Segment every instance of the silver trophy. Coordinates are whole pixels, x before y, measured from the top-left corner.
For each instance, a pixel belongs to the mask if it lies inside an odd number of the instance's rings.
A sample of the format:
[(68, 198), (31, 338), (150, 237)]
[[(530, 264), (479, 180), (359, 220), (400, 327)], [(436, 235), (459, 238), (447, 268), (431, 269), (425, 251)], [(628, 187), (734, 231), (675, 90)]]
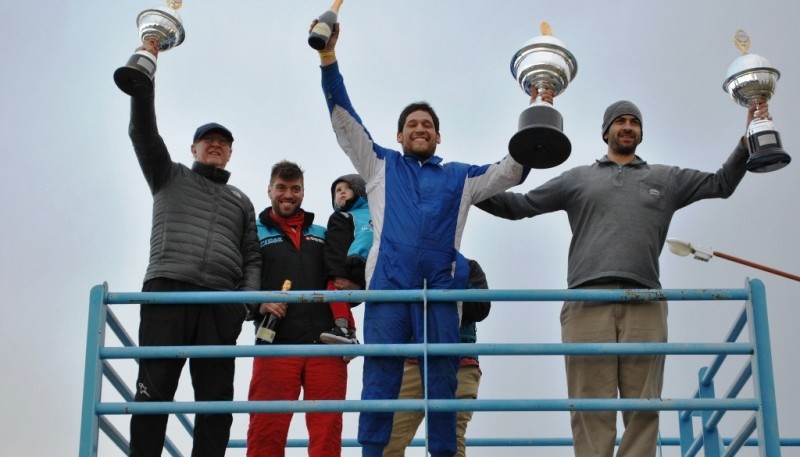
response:
[[(160, 53), (179, 45), (184, 41), (185, 33), (178, 11), (182, 4), (182, 0), (167, 0), (167, 6), (144, 10), (137, 16), (137, 24), (140, 37), (143, 43), (156, 39)], [(117, 69), (114, 74), (115, 83), (122, 91), (131, 96), (138, 96), (149, 95), (153, 90), (153, 80), (156, 69), (156, 56), (145, 50), (139, 50), (131, 56), (126, 65)]]
[[(769, 61), (763, 57), (755, 54), (748, 54), (750, 43), (750, 37), (742, 30), (737, 30), (733, 41), (742, 53), (728, 68), (726, 80), (723, 84), (723, 89), (739, 104), (748, 108), (753, 101), (768, 102), (775, 91), (776, 83), (780, 76), (779, 70), (771, 67)], [(791, 157), (783, 150), (780, 137), (771, 120), (759, 118), (756, 110), (756, 118), (749, 124), (747, 132), (750, 156), (747, 163), (747, 169), (752, 172), (769, 172), (785, 167), (791, 161)]]
[(542, 35), (528, 40), (513, 57), (510, 66), (511, 72), (525, 93), (531, 96), (532, 88), (536, 87), (539, 95), (520, 115), (518, 132), (509, 141), (509, 152), (516, 161), (529, 167), (541, 169), (554, 167), (566, 161), (571, 151), (571, 143), (563, 132), (563, 118), (553, 106), (542, 99), (541, 93), (548, 88), (552, 89), (554, 97), (563, 92), (578, 72), (576, 58), (566, 48), (563, 42), (553, 36), (549, 24), (544, 21), (540, 26)]

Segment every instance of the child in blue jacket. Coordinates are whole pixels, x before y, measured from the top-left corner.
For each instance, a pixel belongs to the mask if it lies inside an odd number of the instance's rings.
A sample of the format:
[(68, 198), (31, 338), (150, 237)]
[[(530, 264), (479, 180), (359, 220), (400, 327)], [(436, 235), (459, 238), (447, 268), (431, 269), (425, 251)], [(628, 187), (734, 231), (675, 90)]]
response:
[[(327, 281), (327, 290), (348, 290), (365, 288), (365, 271), (366, 259), (373, 242), (373, 233), (367, 199), (365, 182), (358, 174), (350, 174), (339, 177), (332, 183), (331, 190), (332, 204), (334, 211), (328, 221), (324, 253)], [(329, 302), (334, 319), (334, 328), (319, 335), (322, 342), (330, 344), (358, 344), (355, 334), (356, 328), (351, 309), (352, 304), (344, 302)]]

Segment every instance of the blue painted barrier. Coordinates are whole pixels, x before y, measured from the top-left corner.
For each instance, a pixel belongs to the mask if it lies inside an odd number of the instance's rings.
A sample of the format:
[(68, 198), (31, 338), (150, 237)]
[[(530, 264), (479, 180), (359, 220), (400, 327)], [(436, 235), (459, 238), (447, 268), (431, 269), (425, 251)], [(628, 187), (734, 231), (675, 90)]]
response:
[[(764, 286), (759, 280), (749, 280), (743, 289), (662, 290), (634, 289), (610, 290), (472, 290), (342, 291), (235, 292), (109, 292), (106, 284), (95, 286), (90, 293), (79, 457), (95, 457), (98, 452), (98, 437), (101, 430), (124, 454), (128, 452), (127, 438), (106, 419), (112, 415), (174, 413), (191, 435), (193, 426), (185, 414), (200, 413), (221, 413), (337, 411), (557, 411), (648, 410), (677, 411), (680, 436), (661, 438), (660, 446), (680, 446), (682, 456), (696, 455), (702, 450), (706, 457), (733, 456), (743, 446), (757, 446), (761, 456), (780, 457), (781, 447), (800, 446), (800, 439), (781, 439), (778, 432), (777, 411)], [(409, 356), (459, 355), (464, 347), (456, 344), (216, 346), (137, 347), (108, 305), (196, 303), (200, 306), (224, 303), (263, 302), (375, 301), (558, 301), (571, 300), (594, 301), (644, 301), (657, 300), (680, 301), (745, 301), (723, 343), (573, 343), (473, 344), (469, 352), (484, 356), (563, 355), (619, 355), (648, 354), (713, 356), (711, 364), (698, 370), (698, 388), (690, 397), (683, 399), (640, 399), (380, 400), (181, 402), (133, 402), (131, 393), (111, 365), (114, 360), (145, 358), (230, 357), (329, 355)], [(511, 447), (572, 446), (572, 438), (475, 438), (466, 439), (467, 446)], [(714, 378), (728, 355), (746, 355), (748, 359), (724, 394), (718, 398), (715, 394)], [(735, 437), (721, 437), (717, 427), (727, 411), (752, 411)], [(101, 401), (103, 378), (123, 397), (123, 402)], [(110, 327), (124, 347), (105, 347), (106, 331)], [(754, 383), (754, 398), (737, 398), (748, 381)], [(286, 447), (307, 447), (308, 439), (290, 439)], [(164, 447), (171, 456), (182, 455), (169, 438)], [(247, 443), (241, 439), (231, 439), (228, 448), (245, 448)], [(701, 429), (695, 433), (692, 417), (701, 417)], [(358, 447), (354, 439), (344, 438), (343, 447)], [(415, 439), (411, 446), (425, 446), (424, 439)], [(748, 342), (736, 342), (746, 329)]]

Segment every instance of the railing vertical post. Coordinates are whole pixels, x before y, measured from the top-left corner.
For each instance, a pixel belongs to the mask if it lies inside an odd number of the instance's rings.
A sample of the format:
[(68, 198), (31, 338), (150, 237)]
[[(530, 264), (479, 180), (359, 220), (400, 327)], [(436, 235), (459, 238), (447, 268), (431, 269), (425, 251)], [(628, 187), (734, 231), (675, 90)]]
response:
[(85, 363), (84, 386), (82, 405), (79, 457), (93, 457), (97, 455), (98, 447), (99, 423), (95, 408), (101, 398), (102, 376), (102, 364), (100, 358), (100, 349), (105, 340), (107, 306), (105, 298), (108, 291), (107, 284), (93, 286), (90, 293), (89, 314), (87, 334)]
[(759, 279), (748, 280), (747, 290), (748, 288), (750, 295), (747, 305), (749, 335), (755, 349), (752, 359), (753, 369), (753, 382), (756, 399), (760, 406), (756, 414), (760, 456), (765, 457), (780, 457), (781, 451), (777, 415), (777, 407), (773, 371), (769, 328), (766, 305), (766, 294), (764, 285)]
[(428, 337), (428, 296), (427, 279), (423, 279), (423, 337), (424, 347), (422, 371), (422, 378), (423, 396), (425, 403), (424, 411), (425, 425), (424, 431), (425, 443), (425, 455), (430, 455), (429, 448), (430, 438), (428, 432), (429, 411), (428, 376), (429, 372)]
[[(718, 428), (714, 425), (709, 426), (709, 421), (714, 411), (704, 410), (701, 412), (702, 422), (703, 448), (705, 457), (720, 457), (722, 452), (722, 443)], [(704, 367), (700, 369), (698, 378), (699, 382), (698, 394), (699, 392), (699, 398), (715, 399), (715, 390), (713, 381), (704, 384), (704, 380), (708, 367)]]
[(683, 411), (678, 411), (679, 425), (679, 439), (681, 451), (680, 456), (686, 456), (694, 440), (693, 422), (693, 412)]

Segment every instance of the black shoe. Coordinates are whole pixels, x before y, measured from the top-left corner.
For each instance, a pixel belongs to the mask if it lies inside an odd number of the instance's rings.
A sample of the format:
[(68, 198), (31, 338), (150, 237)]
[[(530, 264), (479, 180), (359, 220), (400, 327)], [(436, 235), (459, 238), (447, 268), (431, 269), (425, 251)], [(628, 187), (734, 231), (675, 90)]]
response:
[(330, 344), (358, 344), (358, 341), (355, 337), (354, 332), (352, 332), (347, 329), (340, 327), (333, 327), (330, 331), (324, 332), (320, 334), (320, 339), (323, 343)]

